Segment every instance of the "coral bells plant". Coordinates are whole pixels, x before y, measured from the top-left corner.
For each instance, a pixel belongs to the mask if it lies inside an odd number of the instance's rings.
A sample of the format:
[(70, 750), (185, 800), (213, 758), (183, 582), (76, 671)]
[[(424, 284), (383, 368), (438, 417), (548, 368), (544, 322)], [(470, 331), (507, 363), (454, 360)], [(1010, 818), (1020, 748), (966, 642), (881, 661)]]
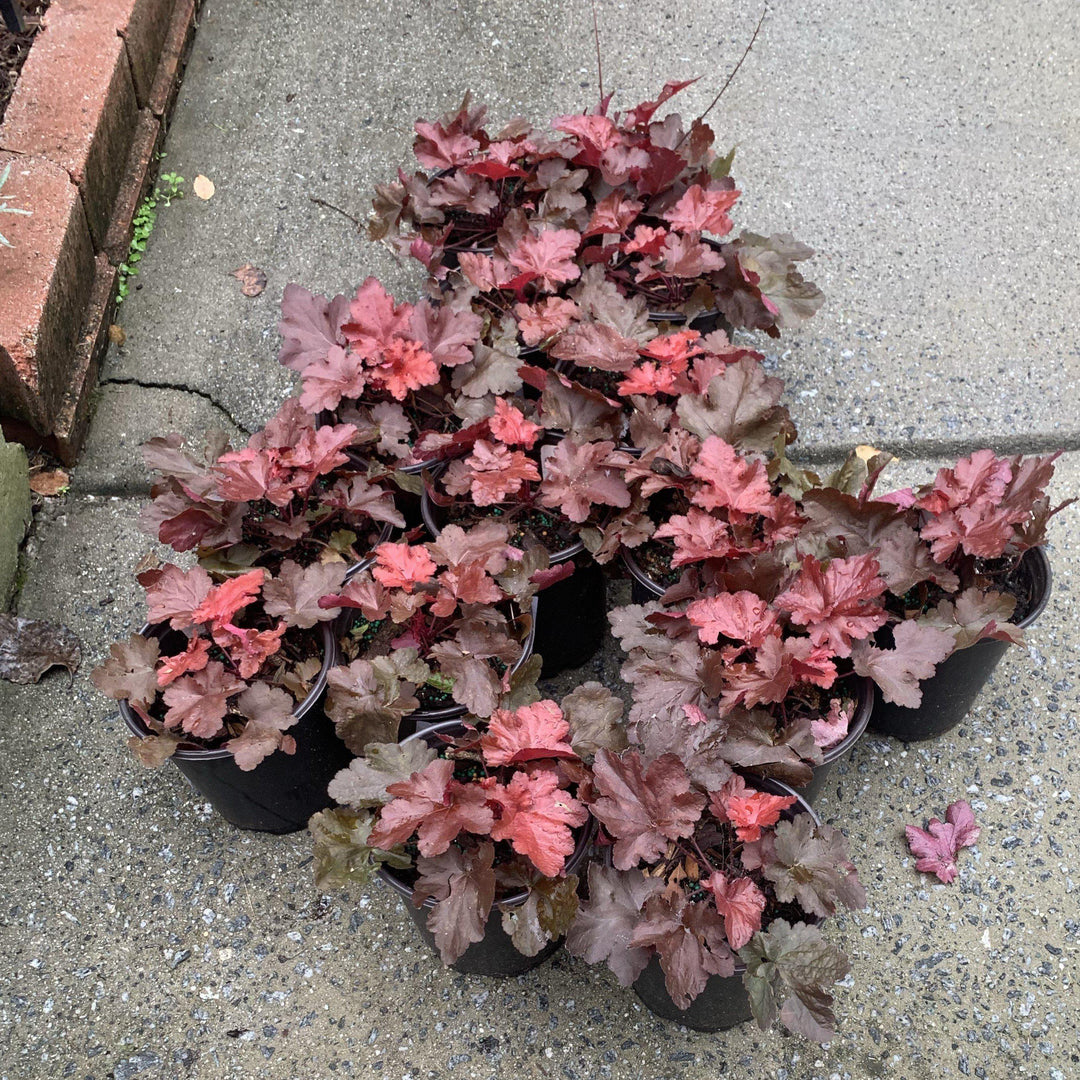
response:
[(145, 462), (157, 475), (150, 504), (140, 513), (140, 524), (147, 533), (178, 551), (196, 550), (204, 567), (226, 573), (239, 572), (257, 562), (275, 570), (286, 556), (306, 566), (317, 561), (358, 562), (368, 550), (371, 535), (377, 536), (384, 526), (405, 524), (388, 490), (349, 469), (345, 450), (357, 430), (350, 424), (321, 425), (294, 399), (289, 399), (263, 429), (251, 436), (245, 449), (231, 450), (221, 433), (212, 436), (201, 459), (186, 451), (178, 435), (152, 439), (142, 448)]
[(454, 706), (480, 717), (488, 717), (516, 683), (514, 672), (526, 658), (531, 598), (548, 577), (546, 552), (524, 552), (510, 544), (507, 526), (487, 520), (466, 531), (457, 525), (447, 526), (435, 541), (419, 544), (386, 542), (376, 547), (373, 566), (354, 575), (340, 593), (324, 596), (319, 602), (331, 612), (343, 608), (355, 618), (340, 647), (347, 662), (329, 671), (327, 709), (345, 743), (358, 754), (368, 742), (395, 740), (402, 720), (412, 714)]
[(471, 311), (424, 299), (415, 304), (397, 303), (372, 276), (361, 285), (352, 301), (343, 295), (327, 300), (291, 283), (285, 289), (282, 304), (280, 363), (298, 373), (303, 387), (298, 401), (312, 414), (327, 412), (354, 427), (349, 445), (368, 460), (395, 467), (417, 461), (415, 442), (423, 432), (453, 429), (459, 422), (447, 402), (451, 379), (459, 384), (471, 374), (484, 321)]
[(493, 416), (461, 432), (442, 447), (443, 455), (457, 455), (427, 488), (427, 497), (434, 506), (431, 518), (474, 520), (478, 516), (492, 515), (507, 523), (520, 544), (541, 543), (552, 555), (575, 543), (581, 527), (601, 521), (611, 508), (628, 507), (631, 495), (622, 474), (630, 459), (612, 439), (579, 439), (572, 434), (545, 438), (544, 422), (557, 423), (545, 411), (546, 397), (541, 403), (538, 424), (526, 415), (527, 402), (495, 401)]
[[(987, 637), (1017, 643), (1024, 637), (1011, 618), (1025, 615), (1029, 599), (1018, 571), (1023, 553), (1045, 542), (1047, 521), (1073, 500), (1052, 507), (1046, 494), (1056, 456), (999, 458), (986, 448), (939, 472), (932, 483), (874, 498), (873, 492), (889, 455), (875, 455), (849, 481), (849, 491), (825, 487), (805, 491), (800, 498), (800, 512), (809, 520), (800, 537), (801, 550), (827, 556), (845, 552), (844, 562), (873, 559), (883, 584), (873, 617), (892, 640), (859, 634), (850, 651), (855, 670), (875, 680), (886, 701), (913, 709), (921, 703), (921, 684), (946, 657)], [(814, 587), (805, 577), (801, 589), (806, 599), (793, 598), (792, 616), (812, 625), (821, 618), (812, 607)], [(825, 627), (816, 631), (819, 638), (829, 633)]]
[(669, 996), (683, 1010), (705, 990), (710, 976), (732, 977), (739, 962), (754, 1014), (763, 1029), (779, 1018), (789, 1029), (821, 1042), (831, 1039), (835, 1022), (827, 986), (848, 974), (848, 959), (823, 939), (816, 923), (842, 908), (861, 908), (867, 902), (841, 833), (800, 811), (795, 796), (760, 790), (723, 767), (695, 776), (686, 765), (698, 755), (691, 739), (685, 737), (674, 752), (650, 758), (633, 748), (620, 753), (598, 750), (586, 801), (611, 843), (610, 865), (590, 865), (588, 896), (567, 936), (567, 948), (591, 963), (606, 962), (625, 987), (634, 983), (654, 955), (659, 959)]
[[(576, 750), (570, 724), (555, 701), (543, 700), (513, 709), (496, 709), (487, 725), (443, 725), (425, 737), (397, 744), (373, 744), (330, 784), (330, 795), (343, 806), (316, 815), (309, 824), (315, 840), (316, 883), (321, 887), (366, 879), (376, 865), (385, 864), (412, 887), (412, 902), (419, 908), (427, 898), (435, 902), (426, 921), (442, 960), (451, 965), (486, 934), (491, 913), (501, 910), (503, 927), (521, 953), (531, 957), (563, 934), (578, 910), (578, 877), (566, 871), (569, 859), (583, 846), (589, 814), (577, 791), (588, 773)], [(525, 903), (502, 907), (499, 901), (526, 889)]]
[(185, 570), (172, 564), (144, 571), (138, 578), (145, 589), (153, 633), (132, 635), (126, 642), (112, 644), (109, 659), (91, 674), (95, 686), (109, 697), (126, 702), (151, 734), (131, 737), (129, 746), (146, 765), (159, 766), (181, 746), (228, 749), (242, 770), (251, 771), (276, 749), (292, 754), (296, 743), (286, 731), (296, 723), (295, 708), (307, 695), (323, 664), (324, 637), (318, 626), (335, 614), (316, 605), (321, 590), (342, 586), (344, 566), (314, 566), (306, 570), (287, 560), (276, 578), (259, 567), (217, 583), (201, 566)]
[(610, 97), (603, 97), (594, 111), (553, 118), (553, 137), (518, 119), (492, 136), (484, 125), (487, 110), (466, 99), (461, 108), (437, 121), (417, 120), (414, 154), (424, 170), (377, 187), (368, 234), (419, 260), (435, 278), (444, 279), (455, 267), (488, 307), (507, 312), (516, 304), (518, 318), (534, 327), (567, 317), (563, 289), (580, 278), (585, 267), (596, 267), (626, 295), (640, 295), (653, 309), (685, 315), (718, 308), (734, 326), (761, 329), (773, 335), (804, 320), (820, 306), (822, 295), (795, 267), (813, 252), (784, 234), (766, 238), (747, 231), (732, 240), (733, 212), (740, 194), (729, 174), (733, 154), (720, 158), (714, 151), (715, 134), (701, 116), (687, 127), (675, 112), (658, 119), (658, 109), (695, 80), (667, 83), (658, 96), (622, 113), (609, 113)]

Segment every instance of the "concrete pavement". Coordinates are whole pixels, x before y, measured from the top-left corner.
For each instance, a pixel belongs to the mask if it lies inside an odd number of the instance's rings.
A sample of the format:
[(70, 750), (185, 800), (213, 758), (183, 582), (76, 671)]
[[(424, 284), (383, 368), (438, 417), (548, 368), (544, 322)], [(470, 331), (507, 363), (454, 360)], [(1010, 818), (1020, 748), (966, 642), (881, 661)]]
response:
[[(276, 304), (286, 281), (329, 292), (348, 290), (373, 272), (406, 297), (416, 280), (311, 195), (364, 217), (371, 185), (407, 161), (411, 118), (443, 112), (470, 87), (499, 115), (551, 115), (593, 100), (596, 88), (589, 5), (561, 1), (361, 5), (339, 0), (254, 5), (208, 0), (162, 166), (215, 180), (216, 196), (163, 209), (123, 318), (128, 343), (108, 358), (99, 412), (70, 493), (39, 514), (26, 552), (19, 615), (64, 621), (83, 639), (84, 667), (71, 688), (61, 672), (30, 688), (0, 683), (0, 1080), (176, 1078), (471, 1077), (643, 1078), (740, 1076), (756, 1080), (1072, 1078), (1080, 1067), (1080, 1002), (1074, 976), (1080, 937), (1080, 837), (1073, 821), (1080, 790), (1076, 608), (1080, 576), (1080, 514), (1068, 510), (1051, 526), (1054, 593), (1026, 648), (1009, 653), (966, 721), (942, 741), (909, 747), (871, 735), (831, 777), (820, 811), (845, 830), (871, 899), (868, 909), (833, 921), (828, 933), (850, 953), (854, 975), (838, 992), (839, 1036), (827, 1049), (747, 1027), (709, 1037), (655, 1019), (607, 973), (566, 956), (508, 983), (448, 973), (421, 945), (399, 903), (379, 886), (321, 897), (313, 886), (307, 838), (239, 833), (208, 811), (172, 768), (151, 774), (130, 758), (116, 713), (86, 678), (111, 643), (143, 621), (132, 567), (151, 544), (134, 527), (144, 481), (137, 444), (174, 427), (194, 435), (210, 424), (252, 429), (272, 413), (291, 383), (276, 363)], [(900, 480), (931, 476), (936, 456), (987, 444), (1003, 449), (1080, 448), (1077, 396), (1080, 271), (1066, 243), (1078, 201), (1075, 73), (1080, 55), (1080, 14), (1065, 0), (1008, 8), (841, 1), (813, 8), (781, 0), (714, 120), (722, 142), (737, 142), (736, 174), (745, 191), (743, 222), (762, 232), (790, 229), (819, 250), (812, 274), (829, 296), (822, 313), (771, 355), (810, 453), (823, 458), (858, 440), (904, 451)], [(667, 77), (708, 76), (684, 95), (684, 113), (703, 107), (753, 31), (755, 4), (600, 3), (606, 83), (626, 106), (654, 93)], [(960, 797), (971, 801), (984, 832), (950, 887), (915, 872), (902, 833)], [(228, 274), (247, 261), (268, 273), (267, 292), (250, 300)], [(1061, 459), (1055, 493), (1060, 500), (1080, 489), (1080, 452)], [(580, 677), (617, 678), (611, 649)]]

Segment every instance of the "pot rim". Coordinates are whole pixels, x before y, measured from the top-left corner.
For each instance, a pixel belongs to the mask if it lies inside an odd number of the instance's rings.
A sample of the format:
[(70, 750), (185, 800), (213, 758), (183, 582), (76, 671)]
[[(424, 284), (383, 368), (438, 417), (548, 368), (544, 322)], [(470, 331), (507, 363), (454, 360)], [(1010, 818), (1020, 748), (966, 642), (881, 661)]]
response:
[(872, 714), (875, 697), (873, 680), (868, 677), (860, 677), (858, 683), (855, 711), (847, 733), (840, 741), (823, 749), (823, 761), (813, 768), (820, 768), (832, 764), (848, 753), (864, 734)]
[(1030, 561), (1029, 567), (1035, 586), (1039, 591), (1035, 604), (1031, 611), (1015, 624), (1021, 629), (1025, 629), (1031, 625), (1040, 617), (1047, 607), (1053, 586), (1053, 571), (1044, 544), (1026, 550), (1021, 557), (1021, 564)]
[[(320, 623), (323, 641), (323, 661), (321, 669), (306, 697), (293, 708), (293, 715), (298, 722), (315, 707), (325, 690), (329, 671), (336, 664), (338, 657), (336, 638), (333, 628), (335, 620)], [(234, 757), (233, 753), (224, 747), (206, 748), (181, 743), (170, 757), (186, 761), (202, 761), (221, 760)], [(119, 711), (130, 732), (139, 738), (149, 738), (152, 734), (130, 706), (127, 699), (119, 700)], [(168, 630), (168, 624), (163, 622), (155, 624), (145, 623), (138, 633), (144, 637), (155, 636)]]
[[(574, 850), (568, 858), (563, 873), (564, 877), (577, 870), (586, 858), (597, 827), (596, 821), (590, 812), (587, 822), (583, 826)], [(455, 734), (463, 732), (466, 726), (459, 720), (448, 720), (418, 731), (402, 740), (402, 744), (420, 740), (428, 741), (428, 736), (437, 736), (441, 734)], [(414, 890), (394, 875), (390, 869), (380, 865), (378, 876), (411, 904)], [(496, 900), (493, 906), (512, 907), (525, 903), (530, 894), (530, 890), (524, 889), (505, 898)], [(420, 906), (429, 910), (435, 906), (436, 901), (428, 896)]]
[[(431, 501), (426, 486), (421, 498), (421, 513), (424, 523), (433, 539), (437, 539), (442, 529), (435, 520), (435, 504)], [(549, 555), (549, 565), (555, 565), (564, 562), (585, 550), (584, 541), (579, 538), (575, 543)], [(436, 477), (443, 469), (433, 472)]]
[(655, 598), (659, 600), (667, 590), (654, 581), (644, 570), (633, 555), (630, 549), (623, 546), (620, 550), (620, 556), (625, 567), (636, 581), (654, 593)]
[(349, 582), (352, 577), (371, 566), (375, 560), (374, 548), (389, 540), (395, 528), (390, 522), (384, 522), (377, 540), (373, 543), (369, 552), (364, 558), (357, 562), (348, 566), (345, 575), (345, 583)]

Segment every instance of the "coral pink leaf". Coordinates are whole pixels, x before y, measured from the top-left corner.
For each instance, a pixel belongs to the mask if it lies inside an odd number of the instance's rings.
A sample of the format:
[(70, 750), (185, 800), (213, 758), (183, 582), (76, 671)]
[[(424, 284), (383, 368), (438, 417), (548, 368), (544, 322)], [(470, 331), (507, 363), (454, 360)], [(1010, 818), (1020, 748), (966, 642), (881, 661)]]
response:
[(490, 829), (493, 840), (509, 840), (517, 853), (526, 856), (545, 876), (554, 877), (563, 871), (567, 857), (574, 851), (575, 843), (572, 828), (584, 825), (588, 818), (587, 808), (560, 786), (556, 772), (544, 770), (534, 773), (516, 772), (508, 785), (494, 784), (488, 791), (489, 799), (498, 805), (499, 816)]
[(512, 711), (497, 709), (492, 713), (487, 732), (481, 737), (481, 749), (486, 763), (490, 766), (510, 765), (546, 758), (576, 758), (576, 754), (567, 740), (570, 732), (570, 727), (558, 705), (552, 700), (543, 700)]
[(932, 817), (927, 831), (911, 825), (905, 828), (910, 852), (916, 856), (916, 870), (935, 874), (944, 884), (955, 880), (958, 870), (956, 860), (960, 848), (975, 845), (981, 830), (976, 824), (970, 805), (963, 799), (949, 805), (946, 812), (946, 823)]
[(437, 570), (437, 566), (430, 557), (425, 546), (386, 542), (375, 548), (376, 564), (372, 571), (374, 577), (379, 583), (388, 588), (401, 587), (408, 593), (412, 592), (415, 585), (425, 583), (431, 580)]
[(232, 621), (237, 612), (252, 602), (259, 594), (265, 578), (265, 572), (261, 567), (229, 579), (221, 585), (212, 587), (205, 598), (192, 614), (193, 621), (197, 623), (215, 623), (224, 624)]

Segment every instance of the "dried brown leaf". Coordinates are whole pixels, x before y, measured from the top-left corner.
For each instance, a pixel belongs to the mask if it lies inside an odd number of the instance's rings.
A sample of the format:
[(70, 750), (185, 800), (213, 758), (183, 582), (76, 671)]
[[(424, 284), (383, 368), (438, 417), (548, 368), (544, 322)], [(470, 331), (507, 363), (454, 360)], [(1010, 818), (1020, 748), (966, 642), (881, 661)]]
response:
[(249, 297), (255, 297), (261, 294), (265, 289), (267, 282), (266, 274), (260, 269), (249, 263), (245, 263), (231, 274), (242, 283), (242, 293)]
[(63, 470), (58, 468), (32, 473), (29, 478), (29, 484), (32, 491), (38, 494), (49, 497), (58, 495), (66, 491), (70, 482), (69, 474)]
[(27, 619), (0, 613), (0, 678), (23, 684), (36, 683), (47, 670), (54, 666), (65, 667), (73, 679), (81, 661), (81, 649), (77, 636), (68, 628), (44, 621)]
[(215, 193), (215, 185), (209, 178), (204, 175), (200, 174), (195, 177), (192, 187), (194, 194), (202, 200), (209, 200)]

